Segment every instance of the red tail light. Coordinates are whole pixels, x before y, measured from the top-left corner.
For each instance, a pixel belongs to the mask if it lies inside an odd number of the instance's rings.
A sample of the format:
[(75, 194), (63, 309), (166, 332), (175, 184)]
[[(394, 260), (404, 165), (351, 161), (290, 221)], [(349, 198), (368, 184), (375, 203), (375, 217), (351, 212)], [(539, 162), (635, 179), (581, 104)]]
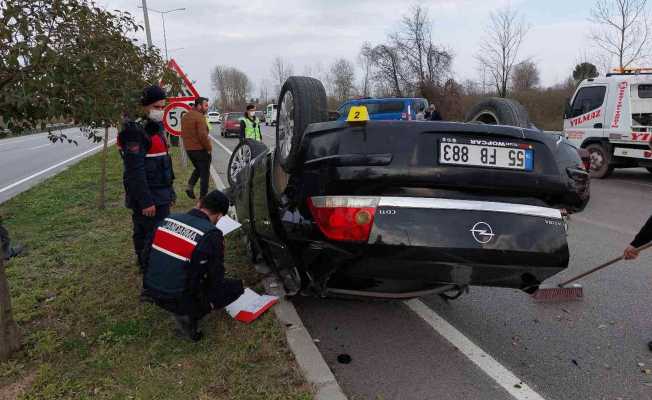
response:
[(378, 204), (378, 198), (368, 197), (321, 196), (309, 198), (308, 203), (311, 212), (322, 233), (328, 238), (332, 240), (342, 241), (363, 242), (368, 241), (372, 226), (374, 221), (375, 211)]
[(578, 153), (582, 161), (582, 165), (581, 165), (586, 171), (590, 171), (591, 167), (590, 153), (585, 149), (578, 149)]

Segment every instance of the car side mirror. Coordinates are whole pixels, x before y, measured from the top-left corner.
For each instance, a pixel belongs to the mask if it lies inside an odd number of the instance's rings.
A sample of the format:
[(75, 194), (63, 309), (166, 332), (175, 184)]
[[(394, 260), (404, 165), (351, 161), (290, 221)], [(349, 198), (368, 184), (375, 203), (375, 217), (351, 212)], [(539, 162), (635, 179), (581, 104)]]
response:
[(564, 115), (564, 119), (566, 119), (570, 118), (571, 114), (571, 111), (570, 98), (566, 98), (565, 103)]

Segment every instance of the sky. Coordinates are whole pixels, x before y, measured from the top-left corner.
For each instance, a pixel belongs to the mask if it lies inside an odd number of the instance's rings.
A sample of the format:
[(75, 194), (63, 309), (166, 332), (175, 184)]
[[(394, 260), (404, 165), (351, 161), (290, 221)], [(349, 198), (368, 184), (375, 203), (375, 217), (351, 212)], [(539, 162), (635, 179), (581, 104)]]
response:
[[(202, 0), (187, 1), (147, 0), (153, 44), (163, 50), (164, 45), (161, 15), (151, 10), (164, 11), (182, 7), (186, 10), (165, 14), (168, 55), (176, 60), (193, 81), (201, 95), (212, 98), (215, 94), (211, 87), (210, 72), (217, 65), (233, 66), (247, 73), (254, 86), (256, 96), (265, 79), (271, 88), (271, 66), (275, 57), (280, 56), (293, 66), (295, 74), (327, 69), (335, 60), (342, 57), (355, 62), (363, 41), (379, 44), (385, 41), (387, 34), (397, 29), (402, 15), (408, 14), (411, 2), (402, 0)], [(567, 79), (576, 64), (595, 51), (588, 37), (592, 27), (588, 19), (595, 0), (488, 0), (426, 0), (418, 3), (428, 10), (433, 23), (433, 37), (436, 43), (451, 50), (454, 54), (453, 73), (456, 80), (479, 80), (478, 64), (474, 57), (484, 34), (484, 28), (491, 12), (508, 4), (522, 15), (530, 27), (520, 52), (521, 59), (530, 58), (538, 65), (543, 85), (552, 85)], [(139, 23), (143, 23), (142, 0), (98, 0), (101, 7), (131, 12)], [(145, 33), (138, 36), (145, 43)]]

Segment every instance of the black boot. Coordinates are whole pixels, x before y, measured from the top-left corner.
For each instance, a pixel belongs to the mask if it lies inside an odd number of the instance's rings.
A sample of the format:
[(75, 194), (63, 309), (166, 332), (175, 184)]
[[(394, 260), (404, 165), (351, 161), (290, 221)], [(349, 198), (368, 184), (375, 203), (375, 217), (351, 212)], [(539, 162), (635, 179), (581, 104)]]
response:
[(186, 315), (175, 315), (175, 321), (177, 325), (178, 331), (185, 337), (194, 342), (200, 341), (203, 335), (198, 329), (198, 323), (197, 319), (190, 317)]
[(185, 192), (190, 199), (196, 199), (196, 197), (192, 188), (187, 188), (185, 191)]

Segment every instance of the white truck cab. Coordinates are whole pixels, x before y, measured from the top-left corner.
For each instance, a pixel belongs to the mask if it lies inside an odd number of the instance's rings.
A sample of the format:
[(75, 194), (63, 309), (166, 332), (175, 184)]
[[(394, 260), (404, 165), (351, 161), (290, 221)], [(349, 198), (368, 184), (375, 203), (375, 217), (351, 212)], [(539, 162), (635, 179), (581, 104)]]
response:
[(265, 113), (265, 125), (272, 125), (272, 126), (276, 125), (277, 117), (277, 105), (275, 104), (269, 104), (266, 106)]
[(597, 178), (605, 178), (616, 168), (646, 167), (652, 173), (652, 75), (652, 69), (622, 69), (603, 77), (587, 79), (581, 82), (566, 108), (564, 115), (564, 133), (567, 139), (578, 147), (584, 148), (590, 153), (591, 167), (591, 176)]

